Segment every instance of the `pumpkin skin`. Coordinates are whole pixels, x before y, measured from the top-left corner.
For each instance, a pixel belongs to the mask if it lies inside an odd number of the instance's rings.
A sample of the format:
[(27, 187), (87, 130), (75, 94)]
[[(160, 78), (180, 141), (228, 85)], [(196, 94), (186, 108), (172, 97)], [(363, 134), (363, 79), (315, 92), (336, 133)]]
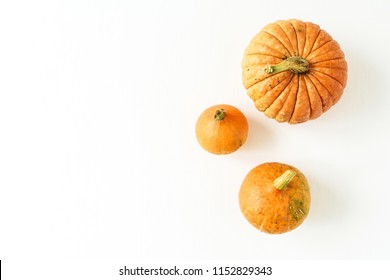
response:
[(242, 146), (246, 141), (248, 133), (248, 122), (244, 114), (238, 109), (233, 106), (225, 104), (220, 104), (208, 108), (202, 112), (197, 121), (196, 126), (196, 136), (199, 143), (205, 150), (211, 153), (219, 155), (232, 153)]
[[(252, 169), (246, 176), (241, 186), (239, 193), (239, 203), (241, 211), (246, 219), (255, 227), (263, 232), (271, 234), (281, 234), (293, 230), (303, 223), (309, 212), (311, 199), (309, 185), (305, 177), (299, 170), (292, 166), (286, 164), (275, 162), (264, 163)], [(282, 182), (288, 183), (278, 190), (273, 183), (278, 177), (279, 179), (278, 183)], [(285, 175), (290, 172), (293, 174), (290, 182), (282, 180), (286, 179)]]
[(309, 120), (316, 119), (338, 102), (346, 86), (348, 66), (344, 54), (339, 45), (328, 33), (315, 24), (294, 19), (276, 21), (265, 26), (251, 41), (245, 51), (242, 63), (242, 79), (248, 95), (254, 101), (255, 107), (269, 117), (279, 122), (287, 122), (291, 124), (303, 123)]

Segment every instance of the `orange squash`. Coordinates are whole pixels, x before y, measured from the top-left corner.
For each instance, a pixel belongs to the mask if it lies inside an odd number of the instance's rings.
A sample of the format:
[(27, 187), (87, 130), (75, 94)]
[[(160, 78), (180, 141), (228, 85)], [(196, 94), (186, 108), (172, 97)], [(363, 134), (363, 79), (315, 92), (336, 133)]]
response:
[(242, 79), (248, 95), (254, 102), (255, 106), (267, 116), (280, 122), (287, 122), (293, 124), (305, 122), (317, 118), (338, 102), (346, 86), (348, 66), (344, 54), (339, 45), (329, 34), (314, 23), (291, 19), (289, 20), (280, 20), (265, 26), (251, 41), (245, 51), (242, 63)]
[(304, 175), (299, 170), (292, 166), (282, 163), (272, 162), (262, 164), (252, 169), (245, 178), (241, 186), (239, 193), (239, 202), (240, 208), (245, 218), (255, 227), (261, 231), (271, 234), (278, 234), (290, 231), (298, 227), (304, 221), (308, 214), (310, 209), (310, 191), (308, 182)]
[(230, 105), (224, 104), (217, 105), (207, 108), (199, 117), (196, 124), (196, 136), (199, 143), (204, 149), (211, 153), (220, 155), (223, 154), (228, 154), (234, 152), (244, 144), (247, 138), (248, 132), (248, 123), (246, 118), (240, 110)]

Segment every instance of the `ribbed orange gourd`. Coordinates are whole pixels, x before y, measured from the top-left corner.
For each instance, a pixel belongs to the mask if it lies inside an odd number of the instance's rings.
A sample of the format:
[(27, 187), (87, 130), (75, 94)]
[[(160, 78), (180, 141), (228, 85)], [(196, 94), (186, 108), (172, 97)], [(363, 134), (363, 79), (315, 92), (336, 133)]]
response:
[(245, 51), (242, 63), (242, 79), (248, 95), (254, 102), (257, 109), (265, 113), (265, 115), (280, 122), (287, 122), (293, 124), (305, 122), (317, 118), (331, 107), (336, 104), (342, 95), (347, 82), (347, 72), (348, 68), (344, 54), (339, 45), (328, 33), (315, 24), (294, 19), (280, 20), (265, 26), (251, 41)]

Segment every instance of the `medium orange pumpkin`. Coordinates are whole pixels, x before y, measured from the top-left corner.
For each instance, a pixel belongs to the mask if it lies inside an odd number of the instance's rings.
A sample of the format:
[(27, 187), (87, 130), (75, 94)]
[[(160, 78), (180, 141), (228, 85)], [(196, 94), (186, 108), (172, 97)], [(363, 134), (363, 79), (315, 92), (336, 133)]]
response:
[(239, 200), (240, 208), (245, 218), (254, 226), (261, 231), (272, 234), (284, 233), (292, 230), (301, 225), (307, 216), (310, 209), (310, 192), (309, 185), (304, 175), (299, 170), (292, 166), (282, 163), (273, 162), (262, 164), (252, 169), (245, 178), (241, 186), (239, 193)]
[(207, 108), (199, 117), (196, 124), (196, 136), (199, 143), (204, 149), (211, 153), (220, 155), (223, 154), (228, 154), (234, 152), (244, 144), (247, 138), (248, 132), (248, 123), (246, 118), (242, 112), (233, 106), (225, 104), (217, 105)]
[(300, 123), (317, 118), (338, 102), (346, 86), (348, 68), (345, 56), (338, 43), (325, 31), (315, 24), (294, 19), (280, 20), (265, 26), (251, 41), (245, 51), (242, 63), (242, 79), (248, 95), (254, 102), (257, 109), (265, 113), (265, 115), (280, 122), (288, 122), (292, 124)]

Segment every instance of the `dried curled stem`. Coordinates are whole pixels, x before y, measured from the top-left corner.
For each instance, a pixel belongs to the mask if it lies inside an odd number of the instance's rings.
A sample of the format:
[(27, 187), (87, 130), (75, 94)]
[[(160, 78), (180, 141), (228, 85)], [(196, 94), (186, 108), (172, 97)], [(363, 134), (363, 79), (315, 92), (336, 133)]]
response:
[(290, 71), (296, 74), (302, 74), (306, 73), (309, 69), (309, 65), (308, 61), (302, 58), (297, 56), (295, 56), (287, 58), (280, 63), (276, 65), (270, 65), (268, 64), (265, 69), (266, 74), (274, 74), (285, 71)]

